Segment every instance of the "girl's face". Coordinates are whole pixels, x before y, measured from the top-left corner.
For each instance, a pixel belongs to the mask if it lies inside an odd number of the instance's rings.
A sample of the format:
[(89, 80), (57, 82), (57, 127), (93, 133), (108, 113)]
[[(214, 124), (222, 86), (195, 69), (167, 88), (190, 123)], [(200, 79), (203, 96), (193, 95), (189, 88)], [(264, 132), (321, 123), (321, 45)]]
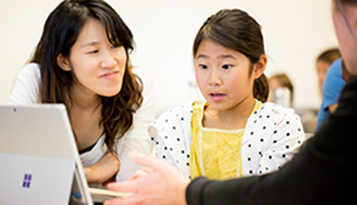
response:
[(195, 59), (195, 71), (197, 83), (202, 94), (211, 107), (219, 111), (224, 111), (232, 109), (238, 106), (243, 102), (248, 101), (254, 101), (253, 94), (253, 85), (254, 79), (258, 78), (264, 71), (265, 67), (258, 72), (255, 64), (253, 67), (253, 71), (250, 76), (249, 73), (251, 64), (249, 59), (243, 54), (237, 51), (225, 47), (209, 39), (204, 39), (199, 45)]
[(330, 64), (326, 62), (321, 60), (317, 60), (316, 62), (316, 66), (318, 77), (320, 89), (322, 89), (322, 86), (328, 70), (330, 66)]
[(65, 59), (60, 54), (57, 60), (58, 64), (65, 70), (68, 71), (72, 70), (76, 78), (74, 84), (75, 88), (79, 88), (81, 92), (91, 95), (97, 95), (110, 97), (119, 93), (122, 86), (127, 58), (126, 52), (123, 46), (113, 46), (109, 41), (104, 27), (100, 21), (92, 19), (86, 23), (73, 46), (72, 46), (69, 60)]
[[(338, 40), (341, 53), (346, 66), (347, 71), (352, 75), (357, 75), (357, 60), (356, 56), (357, 50), (357, 24), (356, 26), (357, 18), (357, 6), (346, 6), (341, 6), (341, 11), (334, 7), (333, 12), (333, 21), (335, 29), (336, 36)], [(343, 12), (343, 14), (340, 13)]]

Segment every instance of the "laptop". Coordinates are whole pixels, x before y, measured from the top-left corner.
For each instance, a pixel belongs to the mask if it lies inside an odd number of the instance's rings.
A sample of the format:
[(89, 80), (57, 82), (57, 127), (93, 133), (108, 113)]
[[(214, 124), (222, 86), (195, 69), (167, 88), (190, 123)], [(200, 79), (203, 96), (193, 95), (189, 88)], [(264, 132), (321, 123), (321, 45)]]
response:
[[(54, 205), (58, 204), (89, 205), (93, 204), (93, 200), (90, 193), (86, 180), (65, 106), (62, 104), (36, 104), (34, 105), (0, 105), (0, 204), (49, 204)], [(105, 199), (116, 197), (127, 196), (106, 190), (108, 192), (98, 192), (98, 190), (91, 189), (96, 196)]]

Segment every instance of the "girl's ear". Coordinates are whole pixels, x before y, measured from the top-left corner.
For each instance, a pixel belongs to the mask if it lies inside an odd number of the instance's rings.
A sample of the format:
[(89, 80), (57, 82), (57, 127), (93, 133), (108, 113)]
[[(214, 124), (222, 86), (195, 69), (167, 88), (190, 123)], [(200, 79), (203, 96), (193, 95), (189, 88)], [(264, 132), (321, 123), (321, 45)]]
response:
[(56, 59), (56, 62), (60, 68), (61, 67), (64, 71), (71, 71), (71, 67), (69, 61), (61, 54), (59, 54)]
[(268, 58), (267, 60), (267, 58), (265, 54), (262, 54), (260, 57), (258, 62), (254, 64), (253, 72), (253, 76), (255, 80), (256, 79), (260, 77), (264, 72), (266, 68)]

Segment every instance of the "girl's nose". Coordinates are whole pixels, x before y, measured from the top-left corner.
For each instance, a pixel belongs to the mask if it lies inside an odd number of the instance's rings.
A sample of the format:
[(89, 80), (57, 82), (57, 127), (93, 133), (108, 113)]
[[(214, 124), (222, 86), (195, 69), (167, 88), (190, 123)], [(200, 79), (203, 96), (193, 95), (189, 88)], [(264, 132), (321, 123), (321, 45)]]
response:
[(218, 69), (213, 69), (210, 75), (210, 77), (208, 83), (208, 84), (212, 86), (216, 86), (221, 85), (222, 82), (220, 74)]

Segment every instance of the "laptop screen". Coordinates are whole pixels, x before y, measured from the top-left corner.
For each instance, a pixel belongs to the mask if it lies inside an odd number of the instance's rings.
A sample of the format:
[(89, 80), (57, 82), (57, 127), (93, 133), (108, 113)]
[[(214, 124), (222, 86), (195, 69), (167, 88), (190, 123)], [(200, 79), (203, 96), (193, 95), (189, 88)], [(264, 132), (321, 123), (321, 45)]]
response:
[(37, 104), (35, 105), (0, 105), (0, 182), (0, 203), (13, 204), (43, 204), (78, 204), (93, 204), (88, 189), (88, 185), (85, 178), (65, 106), (61, 104)]

